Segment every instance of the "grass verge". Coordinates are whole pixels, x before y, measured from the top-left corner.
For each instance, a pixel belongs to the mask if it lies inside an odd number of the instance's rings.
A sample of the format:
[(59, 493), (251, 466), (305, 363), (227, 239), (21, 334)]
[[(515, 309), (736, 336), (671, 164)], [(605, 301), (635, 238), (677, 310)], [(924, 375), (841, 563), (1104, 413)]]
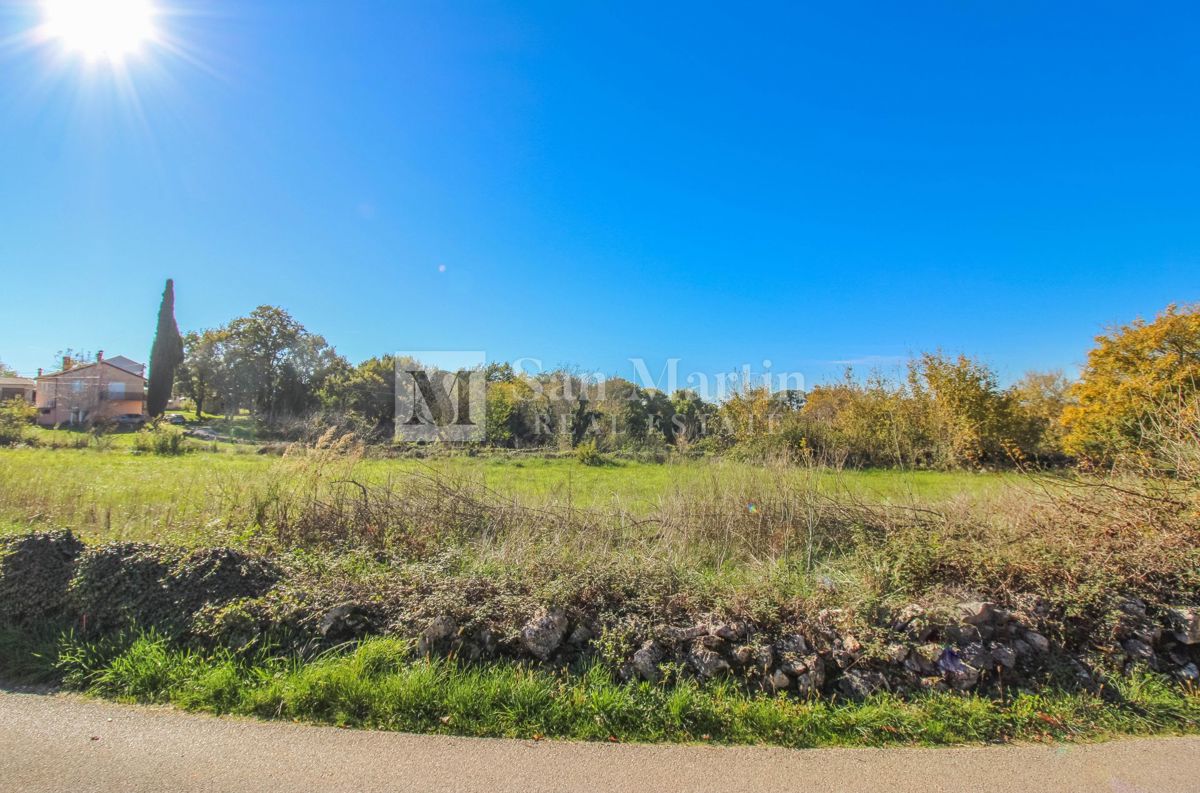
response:
[(1080, 692), (1017, 693), (1003, 701), (967, 695), (933, 693), (907, 698), (881, 694), (859, 703), (747, 694), (730, 684), (680, 681), (671, 685), (620, 682), (598, 665), (556, 672), (509, 661), (473, 666), (449, 660), (413, 660), (408, 644), (394, 639), (372, 639), (305, 662), (294, 657), (240, 658), (228, 652), (203, 653), (178, 649), (153, 634), (100, 643), (84, 643), (65, 633), (0, 631), (0, 672), (30, 680), (56, 679), (68, 688), (122, 701), (173, 705), (187, 710), (406, 732), (519, 738), (635, 742), (701, 742), (778, 745), (787, 747), (925, 745), (1042, 740), (1092, 740), (1121, 735), (1174, 734), (1200, 732), (1200, 691), (1174, 686), (1151, 674), (1137, 674), (1118, 682), (1102, 696)]

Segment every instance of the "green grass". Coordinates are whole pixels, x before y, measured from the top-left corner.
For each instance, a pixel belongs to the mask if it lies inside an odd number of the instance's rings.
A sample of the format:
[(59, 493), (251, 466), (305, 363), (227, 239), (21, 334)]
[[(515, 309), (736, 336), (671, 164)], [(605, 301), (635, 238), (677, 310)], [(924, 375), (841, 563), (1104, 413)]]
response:
[(223, 482), (252, 475), (263, 468), (265, 460), (254, 455), (191, 453), (173, 458), (134, 453), (129, 449), (116, 448), (107, 450), (81, 449), (0, 449), (0, 521), (15, 527), (43, 526), (70, 527), (93, 539), (181, 540), (202, 535), (213, 514), (211, 507)]
[(955, 694), (929, 694), (906, 700), (886, 694), (855, 703), (745, 694), (731, 684), (698, 684), (687, 680), (668, 685), (618, 682), (597, 665), (569, 674), (510, 662), (470, 667), (444, 660), (413, 660), (408, 644), (392, 639), (377, 639), (305, 663), (294, 658), (241, 659), (227, 652), (208, 655), (174, 649), (163, 639), (144, 635), (123, 647), (80, 644), (65, 636), (35, 654), (33, 641), (8, 636), (0, 660), (0, 671), (19, 661), (27, 677), (39, 669), (44, 680), (53, 669), (69, 687), (120, 701), (174, 705), (188, 710), (407, 732), (523, 738), (544, 737), (596, 741), (767, 744), (795, 747), (831, 746), (932, 745), (1043, 739), (1091, 740), (1120, 735), (1196, 732), (1200, 726), (1200, 698), (1195, 690), (1182, 690), (1146, 674), (1118, 683), (1105, 699), (1089, 693), (1018, 693), (1005, 702)]
[[(55, 428), (39, 426), (29, 426), (25, 431), (25, 438), (30, 444), (43, 449), (77, 449), (130, 451), (134, 449), (136, 432), (132, 429), (110, 429), (106, 432), (95, 433), (89, 428), (64, 426)], [(188, 441), (189, 448), (198, 451), (253, 451), (238, 447), (242, 444), (257, 442), (259, 433), (257, 423), (248, 415), (229, 417), (206, 413), (197, 421), (194, 411), (169, 410), (163, 415), (179, 415), (185, 419), (184, 429), (203, 427), (213, 430), (222, 438), (217, 441)]]
[(26, 429), (26, 439), (37, 446), (46, 449), (84, 449), (98, 446), (129, 451), (133, 448), (134, 431), (126, 431), (106, 433), (101, 441), (97, 442), (89, 431), (83, 429), (65, 428), (56, 429), (38, 426), (31, 426)]
[[(510, 495), (573, 500), (581, 506), (605, 506), (613, 502), (647, 508), (665, 495), (705, 488), (717, 479), (765, 476), (762, 465), (725, 460), (686, 460), (664, 463), (652, 463), (617, 460), (606, 466), (584, 466), (572, 457), (532, 457), (528, 459), (483, 456), (437, 459), (430, 461), (379, 461), (371, 464), (381, 471), (393, 466), (411, 469), (419, 466), (443, 475), (476, 477), (492, 488)], [(831, 490), (839, 489), (872, 500), (939, 500), (965, 494), (977, 495), (1002, 489), (1014, 479), (1011, 475), (961, 472), (886, 470), (828, 470), (817, 473), (820, 485)], [(771, 472), (791, 478), (797, 487), (814, 474), (807, 469), (778, 467)]]
[[(253, 454), (254, 447), (221, 443), (215, 453), (212, 445), (189, 442), (191, 453), (170, 457), (134, 453), (132, 433), (113, 434), (107, 448), (0, 448), (0, 523), (20, 528), (50, 526), (71, 528), (91, 539), (168, 540), (187, 544), (237, 535), (246, 528), (243, 504), (251, 489), (268, 492), (288, 486), (294, 465), (286, 459)], [(798, 468), (770, 468), (732, 461), (692, 460), (659, 464), (630, 461), (600, 467), (582, 465), (572, 458), (488, 456), (457, 456), (423, 460), (407, 458), (362, 460), (336, 476), (375, 485), (412, 476), (429, 476), (481, 486), (523, 503), (646, 515), (666, 500), (737, 487), (750, 490), (766, 482), (771, 488), (797, 490), (813, 486), (873, 502), (933, 502), (963, 497), (984, 498), (1012, 488), (1018, 480), (1013, 475), (923, 471), (814, 471)], [(45, 433), (87, 437), (73, 432), (40, 430)]]

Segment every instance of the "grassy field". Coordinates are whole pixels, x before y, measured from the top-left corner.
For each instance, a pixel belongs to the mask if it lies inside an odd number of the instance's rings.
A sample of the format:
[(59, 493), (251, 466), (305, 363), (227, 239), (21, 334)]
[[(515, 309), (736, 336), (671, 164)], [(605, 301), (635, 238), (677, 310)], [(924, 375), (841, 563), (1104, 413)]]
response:
[[(199, 451), (174, 457), (134, 453), (130, 444), (116, 443), (105, 449), (0, 449), (0, 522), (8, 532), (38, 527), (68, 527), (91, 539), (171, 540), (188, 544), (214, 539), (214, 533), (233, 537), (247, 529), (246, 500), (264, 500), (288, 490), (311, 486), (311, 470), (306, 462), (253, 453), (253, 448), (221, 444), (220, 451)], [(689, 460), (659, 464), (620, 460), (604, 466), (583, 466), (572, 458), (495, 456), (433, 458), (357, 459), (351, 465), (339, 461), (321, 467), (320, 478), (359, 482), (368, 486), (402, 486), (406, 481), (434, 479), (530, 506), (589, 510), (634, 516), (647, 516), (672, 501), (683, 501), (720, 489), (747, 492), (746, 511), (755, 509), (753, 492), (805, 491), (813, 489), (881, 504), (931, 503), (993, 497), (1023, 486), (1014, 475), (900, 470), (846, 471), (770, 468), (732, 461)]]
[[(0, 448), (0, 534), (67, 527), (90, 543), (131, 540), (206, 548), (231, 544), (277, 560), (292, 578), (225, 622), (205, 612), (187, 643), (163, 636), (154, 622), (136, 621), (111, 634), (78, 638), (79, 621), (0, 627), (0, 674), (45, 679), (103, 696), (203, 710), (376, 728), (477, 735), (644, 741), (713, 741), (797, 746), (950, 743), (1196, 731), (1200, 715), (1196, 689), (1173, 675), (1123, 667), (1112, 616), (1118, 599), (1136, 597), (1158, 616), (1173, 603), (1192, 602), (1200, 582), (1194, 486), (1182, 480), (894, 470), (839, 470), (697, 458), (658, 463), (617, 460), (590, 467), (570, 457), (507, 454), (383, 457), (337, 439), (276, 456), (239, 444), (201, 444), (180, 455), (158, 455), (114, 442), (80, 448)], [(748, 619), (770, 631), (836, 611), (839, 631), (856, 635), (870, 663), (883, 664), (897, 638), (889, 617), (916, 603), (930, 614), (949, 614), (970, 599), (1038, 606), (1037, 627), (1058, 646), (1083, 654), (1092, 637), (1107, 636), (1101, 687), (1075, 685), (1048, 665), (1021, 684), (965, 694), (916, 686), (854, 702), (828, 690), (821, 696), (777, 696), (727, 677), (699, 681), (683, 673), (685, 658), (668, 661), (669, 678), (657, 683), (631, 679), (622, 666), (662, 620)], [(448, 613), (464, 629), (477, 623), (511, 638), (545, 604), (560, 604), (597, 626), (590, 652), (564, 664), (542, 664), (509, 655), (466, 663), (453, 654), (425, 659), (414, 652), (415, 630)], [(292, 625), (289, 608), (315, 599), (317, 616), (349, 599), (390, 609), (395, 619), (381, 637), (308, 651), (260, 627)], [(82, 611), (99, 622), (107, 605), (140, 614), (141, 591), (119, 589), (121, 602), (99, 594)], [(220, 639), (244, 617), (256, 621), (250, 644)], [(79, 566), (70, 590), (80, 599), (110, 578), (82, 579)]]

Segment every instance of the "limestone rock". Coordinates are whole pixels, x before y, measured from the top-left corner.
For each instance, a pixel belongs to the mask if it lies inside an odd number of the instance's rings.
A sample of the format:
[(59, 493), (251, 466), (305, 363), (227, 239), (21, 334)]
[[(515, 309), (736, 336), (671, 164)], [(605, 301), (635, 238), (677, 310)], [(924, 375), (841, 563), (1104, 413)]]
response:
[(942, 672), (949, 685), (958, 690), (965, 690), (971, 688), (978, 682), (979, 676), (978, 669), (966, 663), (958, 652), (950, 648), (946, 648), (939, 659), (937, 665), (938, 669)]
[(565, 612), (560, 609), (550, 609), (533, 618), (524, 625), (520, 632), (520, 641), (525, 650), (541, 660), (546, 660), (560, 647), (566, 634), (568, 622)]
[(927, 641), (937, 628), (930, 621), (924, 608), (916, 604), (911, 604), (898, 611), (892, 623), (892, 629), (898, 632), (906, 632), (910, 638), (917, 642)]
[(662, 634), (669, 640), (676, 642), (689, 642), (708, 634), (708, 626), (703, 624), (699, 624), (691, 626), (676, 626), (665, 629)]
[(1024, 640), (1036, 653), (1047, 653), (1050, 649), (1050, 642), (1046, 637), (1034, 631), (1026, 631), (1023, 635)]
[(994, 614), (994, 604), (986, 601), (966, 601), (957, 604), (957, 609), (960, 619), (967, 624), (978, 626), (990, 622)]
[(768, 676), (767, 681), (769, 689), (778, 691), (787, 689), (791, 686), (792, 682), (791, 678), (782, 669), (776, 669)]
[(842, 649), (853, 658), (857, 658), (862, 653), (862, 645), (853, 635), (847, 634), (842, 638)]
[(696, 645), (688, 656), (688, 661), (692, 667), (701, 678), (710, 679), (730, 671), (730, 665), (720, 654), (701, 645)]
[(367, 607), (357, 603), (347, 602), (335, 606), (324, 615), (319, 626), (320, 635), (328, 642), (339, 643), (354, 640), (374, 631), (374, 626), (371, 614)]
[(447, 644), (457, 631), (457, 626), (454, 620), (448, 616), (443, 615), (435, 618), (429, 622), (418, 638), (417, 647), (417, 653), (425, 656), (445, 651)]
[(571, 633), (567, 640), (569, 644), (575, 647), (582, 647), (588, 644), (594, 637), (593, 631), (584, 625), (578, 625)]
[(1153, 659), (1155, 654), (1153, 648), (1145, 642), (1135, 638), (1131, 638), (1122, 642), (1122, 647), (1126, 655), (1134, 659), (1138, 659), (1149, 660)]
[[(819, 692), (825, 683), (825, 675), (824, 662), (820, 656), (814, 654), (803, 658), (803, 671), (799, 672), (795, 677), (797, 691), (803, 695), (807, 695)], [(798, 667), (793, 665), (794, 669)]]
[(808, 652), (808, 646), (804, 637), (799, 634), (789, 634), (779, 638), (775, 645), (775, 649), (780, 653), (797, 653), (802, 654)]
[(798, 676), (809, 672), (811, 668), (819, 664), (822, 664), (820, 656), (814, 654), (805, 656), (801, 656), (795, 653), (787, 653), (779, 656), (779, 667), (792, 676)]
[(1117, 603), (1116, 608), (1123, 613), (1135, 618), (1145, 618), (1147, 615), (1145, 602), (1138, 598), (1126, 598)]
[(926, 613), (924, 608), (916, 604), (911, 604), (902, 608), (895, 616), (892, 626), (893, 630), (900, 631), (904, 630), (914, 621), (924, 617)]
[(852, 669), (846, 671), (838, 681), (838, 685), (844, 694), (856, 699), (862, 699), (887, 688), (887, 682), (883, 675), (876, 671)]
[(935, 670), (935, 666), (918, 651), (910, 652), (903, 663), (905, 669), (917, 675), (926, 676), (932, 674)]
[(930, 667), (935, 666), (943, 651), (943, 647), (935, 643), (925, 643), (915, 648), (911, 655), (920, 658), (923, 662)]
[(739, 622), (720, 623), (709, 626), (709, 633), (713, 636), (729, 642), (734, 642), (742, 640), (748, 634), (748, 627), (746, 623), (738, 621)]
[(664, 655), (664, 651), (661, 645), (653, 641), (648, 641), (634, 653), (632, 660), (633, 669), (639, 678), (653, 682), (660, 680), (661, 672), (658, 666)]
[(974, 642), (961, 649), (960, 654), (964, 662), (977, 669), (991, 669), (996, 663), (991, 652), (981, 643)]
[(991, 647), (991, 655), (996, 664), (1010, 670), (1016, 666), (1017, 654), (1012, 647), (1002, 644), (996, 644)]
[(489, 628), (480, 628), (475, 634), (474, 640), (480, 649), (482, 654), (490, 657), (496, 653), (499, 643), (499, 638), (495, 632)]
[(1168, 613), (1175, 631), (1175, 638), (1182, 643), (1188, 645), (1195, 645), (1200, 644), (1200, 607), (1190, 606), (1177, 606), (1171, 608)]

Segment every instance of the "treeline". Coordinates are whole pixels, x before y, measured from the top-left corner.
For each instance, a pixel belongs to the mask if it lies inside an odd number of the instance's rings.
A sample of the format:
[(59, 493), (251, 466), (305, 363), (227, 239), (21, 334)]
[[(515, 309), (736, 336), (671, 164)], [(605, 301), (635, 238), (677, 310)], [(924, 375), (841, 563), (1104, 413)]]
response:
[(176, 392), (192, 401), (198, 417), (202, 412), (236, 414), (245, 409), (269, 423), (309, 413), (321, 406), (326, 387), (333, 379), (351, 371), (351, 366), (321, 336), (311, 333), (280, 307), (260, 306), (247, 316), (236, 318), (220, 328), (186, 333), (183, 338), (184, 357), (175, 374)]
[(814, 387), (796, 409), (780, 411), (776, 400), (764, 390), (736, 396), (721, 406), (719, 413), (729, 415), (734, 445), (764, 453), (801, 454), (831, 463), (865, 466), (973, 467), (1006, 465), (1019, 462), (1058, 463), (1065, 459), (1061, 417), (1069, 399), (1070, 383), (1060, 372), (1030, 373), (1010, 388), (1001, 388), (994, 370), (968, 357), (925, 354), (908, 363), (905, 376), (891, 378), (876, 374), (858, 381), (849, 370), (842, 381)]
[[(1073, 382), (1060, 372), (1030, 372), (1010, 387), (1001, 386), (996, 372), (975, 358), (929, 353), (910, 361), (901, 376), (874, 373), (862, 379), (849, 370), (840, 381), (818, 385), (805, 393), (751, 388), (738, 392), (718, 404), (689, 391), (666, 394), (617, 377), (598, 382), (564, 369), (527, 375), (503, 363), (488, 365), (487, 443), (499, 447), (655, 451), (707, 452), (809, 459), (859, 466), (979, 467), (1023, 463), (1054, 464), (1074, 459), (1103, 464), (1137, 449), (1148, 429), (1194, 398), (1200, 378), (1200, 309), (1170, 306), (1152, 322), (1138, 321), (1100, 336), (1079, 379)], [(197, 412), (235, 414), (245, 409), (278, 432), (301, 416), (316, 425), (345, 424), (368, 438), (390, 440), (395, 418), (395, 358), (384, 355), (353, 365), (281, 309), (265, 306), (222, 327), (184, 335), (184, 361), (177, 371), (177, 392), (191, 400)]]

